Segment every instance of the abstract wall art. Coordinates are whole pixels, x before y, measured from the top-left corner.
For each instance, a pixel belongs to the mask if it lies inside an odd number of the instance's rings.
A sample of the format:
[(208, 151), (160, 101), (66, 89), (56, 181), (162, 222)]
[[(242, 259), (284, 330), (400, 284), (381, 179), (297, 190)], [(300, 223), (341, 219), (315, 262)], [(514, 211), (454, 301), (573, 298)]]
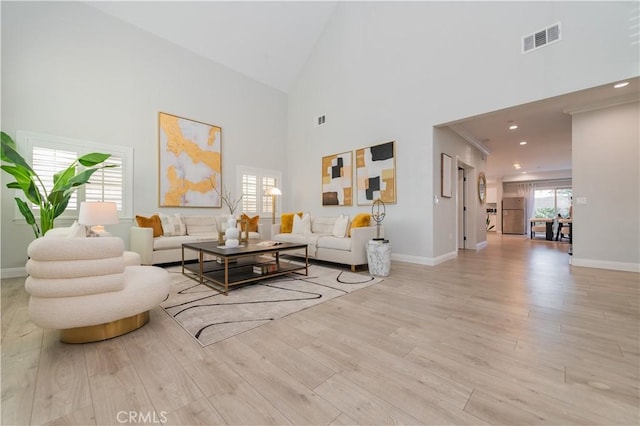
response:
[(352, 151), (338, 154), (322, 157), (322, 206), (351, 206), (353, 201), (352, 166)]
[(375, 200), (380, 199), (386, 203), (396, 203), (395, 152), (395, 141), (356, 150), (356, 173), (357, 205), (372, 205)]
[(222, 187), (221, 176), (221, 128), (216, 126), (160, 112), (159, 117), (159, 206), (164, 207), (221, 207), (220, 191)]

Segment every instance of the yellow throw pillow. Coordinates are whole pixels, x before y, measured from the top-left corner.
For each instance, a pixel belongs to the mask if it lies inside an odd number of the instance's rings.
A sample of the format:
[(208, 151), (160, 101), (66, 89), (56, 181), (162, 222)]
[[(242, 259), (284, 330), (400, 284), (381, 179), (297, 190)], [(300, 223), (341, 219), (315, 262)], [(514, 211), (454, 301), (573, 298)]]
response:
[(159, 237), (163, 235), (163, 230), (160, 217), (156, 214), (148, 218), (141, 216), (136, 215), (136, 221), (139, 227), (145, 227), (153, 229), (153, 237)]
[[(293, 229), (293, 218), (295, 213), (283, 213), (281, 216), (281, 222), (280, 233), (291, 233)], [(299, 212), (297, 213), (302, 219), (303, 213), (303, 212)]]
[[(255, 217), (250, 217), (244, 213), (241, 216), (241, 220), (244, 221), (248, 221), (248, 228), (248, 232), (258, 232), (259, 216), (259, 215), (253, 216)], [(246, 224), (247, 222), (242, 222), (242, 231), (245, 232)]]
[(351, 229), (359, 227), (366, 227), (370, 225), (371, 215), (367, 213), (359, 213), (352, 219), (348, 234), (350, 238), (351, 234)]

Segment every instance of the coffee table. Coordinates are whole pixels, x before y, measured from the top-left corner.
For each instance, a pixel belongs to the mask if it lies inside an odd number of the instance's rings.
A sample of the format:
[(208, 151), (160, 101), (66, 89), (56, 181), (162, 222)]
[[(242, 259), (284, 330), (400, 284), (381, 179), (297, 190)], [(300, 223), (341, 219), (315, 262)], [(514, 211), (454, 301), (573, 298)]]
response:
[[(220, 245), (217, 241), (182, 244), (182, 274), (200, 283), (213, 288), (227, 295), (230, 286), (244, 284), (260, 280), (265, 278), (293, 273), (304, 270), (304, 275), (308, 276), (308, 249), (306, 244), (284, 243), (278, 243), (270, 246), (262, 245), (258, 242), (247, 242), (237, 247), (231, 248)], [(288, 262), (281, 262), (279, 253), (301, 249), (305, 250), (304, 264)], [(185, 250), (191, 250), (198, 251), (198, 263), (186, 264), (184, 258)], [(215, 260), (206, 260), (204, 255), (212, 255)]]

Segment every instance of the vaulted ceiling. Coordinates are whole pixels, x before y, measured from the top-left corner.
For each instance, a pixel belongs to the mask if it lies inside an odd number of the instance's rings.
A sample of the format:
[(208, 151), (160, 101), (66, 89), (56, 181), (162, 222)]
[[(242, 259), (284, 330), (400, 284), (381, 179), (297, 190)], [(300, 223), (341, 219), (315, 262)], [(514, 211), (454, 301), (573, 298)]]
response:
[[(144, 1), (140, 2), (87, 2), (91, 6), (184, 48), (286, 93), (298, 76), (336, 8), (338, 1), (291, 1), (275, 2), (213, 1), (181, 2)], [(488, 150), (487, 175), (490, 180), (519, 175), (571, 170), (571, 119), (569, 112), (623, 101), (628, 98), (638, 99), (640, 86), (636, 77), (627, 88), (615, 90), (610, 84), (549, 99), (468, 118), (450, 124), (473, 140), (485, 146)], [(518, 130), (507, 130), (511, 121), (518, 125)], [(516, 171), (514, 163), (520, 164), (521, 168)]]

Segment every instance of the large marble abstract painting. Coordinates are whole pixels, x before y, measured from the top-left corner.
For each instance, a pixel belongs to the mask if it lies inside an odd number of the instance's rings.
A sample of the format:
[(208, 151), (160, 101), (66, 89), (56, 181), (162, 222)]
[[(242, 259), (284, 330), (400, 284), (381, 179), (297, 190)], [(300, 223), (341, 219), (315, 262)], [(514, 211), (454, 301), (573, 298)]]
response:
[(164, 207), (221, 207), (220, 191), (221, 187), (221, 128), (216, 126), (164, 113), (159, 113), (159, 206)]

